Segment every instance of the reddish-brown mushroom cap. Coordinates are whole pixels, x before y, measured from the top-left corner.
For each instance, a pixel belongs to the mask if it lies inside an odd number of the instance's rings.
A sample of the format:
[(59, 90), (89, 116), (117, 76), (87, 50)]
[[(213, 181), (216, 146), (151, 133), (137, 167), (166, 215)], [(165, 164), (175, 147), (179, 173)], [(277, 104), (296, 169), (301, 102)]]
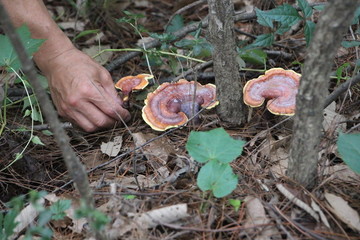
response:
[(243, 97), (245, 104), (246, 104), (252, 107), (259, 107), (264, 103), (265, 99), (269, 99), (267, 103), (267, 109), (272, 113), (278, 115), (293, 115), (295, 112), (295, 107), (296, 95), (298, 91), (301, 75), (291, 70), (285, 70), (281, 68), (274, 68), (265, 72), (265, 75), (262, 75), (255, 79), (253, 79), (247, 82), (243, 89)]
[(115, 88), (120, 89), (122, 92), (124, 101), (128, 101), (129, 95), (132, 91), (142, 90), (143, 89), (149, 84), (148, 80), (153, 78), (153, 76), (149, 74), (140, 74), (136, 76), (127, 76), (122, 78), (115, 84)]
[(219, 103), (216, 99), (216, 87), (212, 84), (201, 85), (200, 83), (192, 81), (190, 82), (184, 79), (182, 79), (174, 83), (162, 83), (153, 93), (149, 93), (145, 102), (145, 106), (143, 107), (142, 114), (144, 121), (155, 130), (160, 131), (164, 131), (170, 128), (177, 127), (187, 122), (189, 118), (198, 112), (200, 108), (204, 108), (209, 109), (214, 107)]

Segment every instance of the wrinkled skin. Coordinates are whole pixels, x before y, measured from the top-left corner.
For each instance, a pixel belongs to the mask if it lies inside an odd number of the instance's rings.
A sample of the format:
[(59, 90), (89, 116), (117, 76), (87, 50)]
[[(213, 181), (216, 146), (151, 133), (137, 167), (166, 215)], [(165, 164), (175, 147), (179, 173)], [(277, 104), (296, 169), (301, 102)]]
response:
[(91, 132), (101, 128), (113, 126), (116, 122), (121, 120), (122, 117), (124, 121), (129, 120), (130, 116), (129, 112), (122, 107), (122, 101), (115, 90), (113, 82), (109, 73), (106, 69), (96, 63), (89, 57), (78, 50), (74, 48), (59, 55), (51, 60), (42, 69), (49, 82), (52, 99), (60, 115), (77, 124), (86, 131)]
[(96, 131), (95, 130), (112, 126), (118, 121), (122, 119), (125, 121), (129, 120), (130, 116), (129, 112), (122, 107), (122, 101), (114, 88), (114, 84), (108, 71), (74, 46), (67, 36), (62, 32), (49, 14), (42, 0), (0, 0), (9, 14), (13, 23), (17, 26), (25, 24), (29, 27), (32, 38), (47, 40), (41, 46), (39, 50), (34, 54), (33, 58), (38, 67), (47, 78), (49, 83), (52, 99), (60, 115), (81, 127), (88, 132)]

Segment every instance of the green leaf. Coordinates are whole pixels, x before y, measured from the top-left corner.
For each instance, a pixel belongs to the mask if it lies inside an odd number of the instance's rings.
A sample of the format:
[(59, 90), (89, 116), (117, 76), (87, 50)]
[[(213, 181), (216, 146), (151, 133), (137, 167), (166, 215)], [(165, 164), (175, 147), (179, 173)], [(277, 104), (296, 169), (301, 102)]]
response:
[(360, 41), (342, 41), (341, 44), (344, 48), (349, 48), (353, 47), (360, 46)]
[(32, 143), (33, 143), (37, 145), (45, 145), (38, 136), (33, 136), (32, 140), (31, 138)]
[(100, 32), (100, 29), (92, 29), (88, 30), (85, 30), (81, 32), (74, 37), (74, 40), (76, 40), (84, 36), (86, 36), (92, 34), (96, 34)]
[(263, 11), (257, 8), (255, 8), (255, 10), (257, 17), (257, 22), (261, 25), (272, 28), (272, 29), (274, 28), (273, 23), (271, 18), (269, 18), (265, 12), (266, 11)]
[(134, 195), (123, 195), (123, 198), (127, 200), (132, 200), (136, 198), (136, 196)]
[(197, 184), (202, 191), (211, 190), (216, 198), (220, 198), (225, 196), (231, 193), (236, 187), (238, 182), (238, 178), (233, 172), (231, 166), (228, 164), (224, 164), (220, 163), (216, 160), (210, 161), (201, 168), (198, 174), (197, 180)]
[(303, 13), (305, 18), (307, 18), (311, 17), (313, 11), (312, 10), (312, 9), (307, 1), (308, 0), (298, 0), (298, 5)]
[(66, 216), (65, 211), (69, 209), (71, 206), (71, 200), (65, 199), (61, 199), (52, 204), (49, 209), (51, 212), (53, 214), (51, 219), (54, 220), (60, 220), (64, 218)]
[(337, 144), (338, 150), (343, 160), (352, 170), (358, 174), (360, 174), (360, 135), (359, 133), (355, 134), (346, 134), (340, 133), (338, 139)]
[[(7, 36), (3, 35), (0, 35), (0, 44), (1, 48), (0, 55), (0, 66), (10, 67), (14, 69), (16, 71), (20, 69), (21, 65), (21, 64), (10, 41)], [(33, 39), (31, 38), (31, 34), (27, 26), (23, 25), (16, 30), (29, 56), (31, 56), (38, 50), (41, 45), (45, 40), (41, 39)]]
[(181, 29), (184, 25), (184, 21), (182, 16), (178, 14), (174, 16), (170, 23), (167, 27), (165, 31), (167, 33), (173, 33)]
[(356, 24), (359, 22), (360, 12), (360, 7), (358, 7), (355, 12), (354, 15), (351, 25)]
[(44, 130), (40, 131), (45, 135), (47, 136), (51, 136), (54, 134), (49, 130)]
[(235, 211), (237, 212), (239, 209), (241, 205), (242, 201), (237, 199), (229, 199), (228, 201), (231, 206), (233, 206)]
[(265, 61), (266, 63), (267, 54), (263, 51), (260, 49), (257, 48), (253, 49), (247, 50), (243, 52), (240, 52), (240, 57), (246, 62), (259, 65), (264, 65)]
[(284, 4), (266, 12), (264, 12), (266, 16), (267, 17), (275, 21), (279, 22), (283, 25), (289, 25), (291, 26), (295, 24), (302, 19), (298, 12), (295, 8), (288, 4)]
[(251, 44), (248, 46), (255, 47), (267, 47), (272, 45), (274, 41), (274, 34), (272, 33), (266, 33), (268, 34), (264, 34), (257, 36), (256, 40)]
[(307, 46), (309, 46), (310, 43), (312, 39), (316, 24), (314, 22), (307, 20), (305, 23), (305, 25), (304, 32)]
[(336, 70), (337, 84), (339, 84), (342, 77), (343, 77), (343, 73), (344, 69), (345, 69), (351, 66), (349, 62), (347, 62), (343, 64)]
[(324, 10), (326, 5), (325, 4), (323, 5), (318, 5), (313, 7), (314, 9), (320, 11)]
[(236, 140), (231, 137), (223, 128), (219, 128), (204, 132), (199, 132), (193, 131), (191, 132), (186, 145), (186, 148), (190, 155), (197, 161), (203, 163), (208, 162), (206, 161), (216, 160), (223, 163), (229, 163), (237, 157), (242, 153), (243, 146), (245, 142), (241, 140)]

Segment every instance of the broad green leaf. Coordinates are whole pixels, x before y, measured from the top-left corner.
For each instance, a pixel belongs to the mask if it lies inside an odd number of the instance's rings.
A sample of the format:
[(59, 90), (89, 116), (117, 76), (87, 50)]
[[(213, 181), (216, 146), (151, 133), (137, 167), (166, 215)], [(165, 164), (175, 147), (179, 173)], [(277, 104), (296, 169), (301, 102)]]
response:
[(265, 61), (266, 63), (267, 54), (263, 51), (260, 49), (256, 48), (254, 49), (250, 49), (240, 53), (240, 57), (246, 62), (259, 65), (264, 65)]
[(175, 15), (173, 19), (172, 19), (170, 23), (167, 27), (165, 31), (167, 33), (173, 33), (181, 29), (184, 25), (184, 21), (182, 16), (178, 14), (176, 15)]
[(354, 25), (352, 24), (357, 24), (359, 22), (360, 12), (360, 8), (359, 6), (356, 10), (351, 24)]
[[(10, 67), (14, 69), (16, 71), (20, 69), (21, 65), (21, 64), (13, 47), (10, 41), (7, 36), (3, 35), (0, 35), (0, 44), (1, 48), (0, 55), (0, 66)], [(16, 30), (29, 56), (31, 56), (38, 50), (41, 45), (45, 40), (41, 39), (33, 39), (31, 38), (31, 34), (27, 26), (23, 25)]]
[(256, 40), (250, 45), (253, 47), (267, 47), (272, 45), (274, 41), (274, 34), (270, 33), (266, 33), (268, 34), (264, 34), (257, 36)]
[(266, 16), (267, 17), (271, 19), (281, 23), (283, 25), (293, 25), (302, 19), (298, 12), (295, 8), (288, 4), (284, 4), (266, 12), (264, 12)]
[(312, 7), (316, 10), (321, 11), (325, 9), (326, 5), (325, 4), (323, 5), (319, 5)]
[(265, 12), (257, 8), (255, 8), (255, 10), (257, 17), (257, 22), (262, 25), (268, 27), (272, 28), (272, 29), (274, 28), (273, 24), (272, 19), (267, 16)]
[(204, 163), (208, 161), (215, 160), (224, 163), (228, 163), (235, 159), (242, 153), (243, 146), (245, 142), (241, 140), (236, 140), (231, 137), (223, 128), (218, 128), (205, 132), (199, 132), (193, 131), (191, 132), (186, 145), (186, 148), (189, 153), (196, 161)]
[(312, 9), (307, 1), (308, 0), (298, 0), (298, 5), (303, 13), (305, 18), (307, 18), (311, 17), (313, 11), (312, 10)]
[(220, 198), (225, 196), (231, 193), (236, 187), (238, 182), (238, 178), (233, 172), (231, 166), (228, 164), (222, 164), (216, 160), (212, 160), (203, 166), (200, 170), (198, 174), (197, 180), (197, 184), (202, 191), (211, 190), (216, 198)]
[(306, 19), (305, 25), (304, 32), (307, 46), (309, 46), (310, 43), (312, 39), (316, 24), (314, 22), (307, 20)]
[(337, 144), (338, 150), (343, 160), (352, 170), (358, 174), (360, 174), (360, 135), (359, 133), (355, 134), (346, 134), (340, 133), (338, 139)]
[(92, 29), (88, 30), (85, 30), (81, 32), (74, 37), (74, 40), (76, 40), (84, 36), (86, 36), (92, 34), (96, 34), (100, 32), (100, 29)]
[(360, 46), (360, 41), (342, 41), (341, 44), (344, 48), (349, 48), (353, 47)]

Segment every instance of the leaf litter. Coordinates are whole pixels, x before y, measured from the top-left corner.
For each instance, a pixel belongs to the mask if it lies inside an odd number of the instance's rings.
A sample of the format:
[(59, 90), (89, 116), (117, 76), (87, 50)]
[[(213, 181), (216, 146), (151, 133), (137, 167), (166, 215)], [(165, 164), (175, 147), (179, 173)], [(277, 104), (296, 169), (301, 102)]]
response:
[[(308, 233), (340, 239), (356, 238), (359, 234), (358, 221), (360, 207), (359, 176), (350, 170), (339, 158), (333, 139), (324, 139), (327, 150), (322, 152), (324, 161), (319, 163), (319, 186), (311, 195), (291, 186), (286, 186), (292, 197), (279, 191), (276, 186), (285, 178), (289, 155), (288, 144), (291, 138), (291, 128), (284, 124), (277, 127), (272, 127), (284, 118), (269, 116), (264, 109), (254, 109), (248, 123), (242, 127), (234, 127), (220, 121), (215, 122), (216, 126), (224, 127), (233, 136), (248, 141), (243, 153), (232, 165), (239, 178), (239, 182), (235, 191), (228, 197), (244, 200), (238, 211), (228, 205), (226, 199), (215, 199), (203, 194), (196, 185), (196, 178), (200, 165), (195, 162), (184, 149), (192, 126), (182, 128), (141, 147), (138, 151), (129, 153), (114, 162), (89, 173), (89, 177), (98, 209), (106, 213), (112, 220), (106, 229), (110, 239), (282, 239), (285, 234), (290, 239), (305, 239)], [(153, 139), (160, 135), (147, 127), (140, 117), (139, 111), (132, 109), (133, 119), (128, 128), (135, 134), (130, 134), (122, 127), (87, 135), (75, 129), (70, 130), (71, 142), (76, 151), (89, 170)], [(46, 146), (36, 146), (25, 155), (37, 159), (45, 166), (49, 179), (43, 183), (20, 177), (14, 171), (0, 176), (1, 186), (1, 201), (5, 201), (10, 192), (17, 194), (19, 189), (25, 191), (30, 188), (44, 189), (50, 192), (67, 182), (66, 171), (55, 143), (51, 142), (51, 138), (47, 137)], [(324, 128), (325, 136), (335, 136), (337, 130), (347, 130), (355, 126), (359, 119), (358, 101), (360, 93), (355, 88), (350, 99), (330, 105), (325, 112)], [(122, 24), (115, 34), (105, 30), (100, 38), (91, 35), (75, 40), (81, 48), (92, 48), (98, 52), (100, 42), (102, 46), (114, 48), (134, 47), (125, 42), (136, 42), (139, 38), (131, 31), (124, 30)], [(159, 8), (150, 1), (142, 1), (137, 5), (131, 5), (131, 1), (126, 1), (126, 7), (142, 12), (147, 5), (146, 14), (155, 10), (156, 14), (148, 14), (145, 23), (149, 29), (159, 30), (160, 26), (164, 26), (170, 14), (175, 8), (171, 0), (161, 0)], [(51, 223), (56, 235), (68, 239), (86, 239), (86, 219), (76, 220), (69, 211), (64, 222)], [(125, 74), (143, 72), (145, 68), (133, 60), (123, 65), (120, 70), (113, 73), (114, 80)], [(49, 203), (59, 198), (71, 199), (76, 203), (76, 191), (71, 187), (65, 187), (50, 200), (47, 196)], [(215, 125), (209, 125), (214, 119), (210, 113), (203, 116), (201, 125), (196, 130), (211, 130)], [(248, 32), (260, 32), (264, 30), (247, 22), (235, 23)], [(352, 61), (352, 49), (343, 50), (336, 60), (340, 62)], [(186, 11), (183, 16), (195, 21), (205, 8), (199, 8), (192, 11)], [(28, 124), (22, 116), (10, 111), (8, 118), (19, 124)], [(310, 210), (311, 214), (295, 204), (289, 199), (300, 199)], [(65, 31), (71, 36), (76, 36), (75, 24), (71, 23)], [(62, 10), (62, 15), (59, 19), (65, 23), (75, 21)], [(1, 156), (7, 156), (10, 148), (5, 142), (1, 150)], [(111, 19), (104, 18), (104, 24), (113, 30)], [(287, 65), (280, 59), (271, 59), (279, 65)], [(93, 29), (89, 22), (77, 26)], [(291, 41), (298, 40), (304, 36), (294, 34)], [(115, 55), (108, 55), (102, 62), (110, 61)], [(270, 210), (268, 203), (277, 208), (277, 212)], [(135, 220), (137, 218), (143, 224), (142, 229)], [(318, 216), (318, 221), (310, 215), (314, 214)], [(156, 77), (164, 74), (156, 71)], [(72, 211), (77, 208), (76, 204), (71, 207)], [(53, 12), (60, 6), (53, 6)], [(114, 16), (118, 17), (123, 13), (119, 12)], [(130, 194), (136, 198), (127, 199)], [(301, 51), (297, 57), (303, 58)], [(16, 134), (14, 139), (22, 137)], [(92, 164), (86, 163), (95, 159)], [(298, 227), (299, 222), (303, 228)], [(180, 3), (175, 7), (181, 7)]]

